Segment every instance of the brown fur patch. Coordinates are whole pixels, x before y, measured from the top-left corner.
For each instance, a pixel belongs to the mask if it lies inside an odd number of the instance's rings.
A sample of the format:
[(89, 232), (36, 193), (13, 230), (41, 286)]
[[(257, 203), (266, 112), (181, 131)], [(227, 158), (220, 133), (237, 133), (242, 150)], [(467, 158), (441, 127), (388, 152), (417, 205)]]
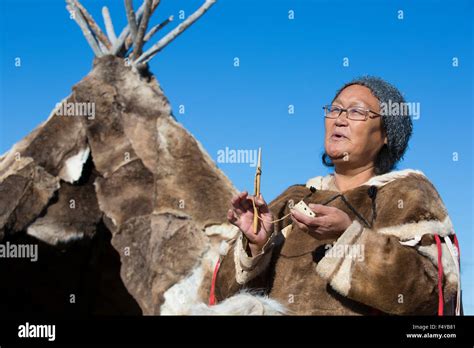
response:
[[(126, 285), (128, 290), (137, 300), (145, 315), (156, 315), (160, 313), (160, 307), (164, 301), (164, 293), (172, 286), (190, 274), (193, 268), (200, 262), (205, 249), (205, 242), (206, 238), (189, 219), (168, 214), (154, 214), (130, 219), (122, 225), (121, 230), (113, 236), (112, 243), (121, 256), (122, 264), (121, 272), (122, 278), (127, 280)], [(129, 255), (125, 255), (125, 248), (129, 248)]]

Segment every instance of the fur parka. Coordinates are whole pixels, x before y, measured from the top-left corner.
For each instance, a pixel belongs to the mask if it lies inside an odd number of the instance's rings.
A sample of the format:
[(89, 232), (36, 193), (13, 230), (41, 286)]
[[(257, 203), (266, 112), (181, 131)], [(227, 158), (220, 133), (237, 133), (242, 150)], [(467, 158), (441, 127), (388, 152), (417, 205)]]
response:
[[(341, 209), (349, 215), (354, 222), (335, 240), (321, 240), (299, 229), (289, 217), (275, 224), (274, 232), (261, 253), (253, 258), (243, 249), (243, 236), (240, 232), (229, 244), (229, 248), (221, 260), (215, 283), (215, 295), (218, 302), (214, 312), (225, 313), (217, 309), (243, 291), (268, 298), (284, 308), (280, 313), (302, 315), (361, 315), (380, 314), (403, 315), (436, 315), (438, 310), (438, 251), (435, 235), (439, 236), (441, 242), (443, 274), (442, 284), (445, 314), (454, 314), (460, 290), (458, 252), (454, 242), (454, 230), (446, 209), (437, 191), (422, 172), (408, 169), (375, 176), (363, 185), (340, 194), (335, 187), (333, 174), (311, 179), (304, 185), (295, 185), (290, 187), (268, 205), (275, 219), (280, 218), (289, 213), (291, 205), (302, 199), (307, 203), (321, 203)], [(311, 186), (317, 189), (313, 194), (310, 190)]]

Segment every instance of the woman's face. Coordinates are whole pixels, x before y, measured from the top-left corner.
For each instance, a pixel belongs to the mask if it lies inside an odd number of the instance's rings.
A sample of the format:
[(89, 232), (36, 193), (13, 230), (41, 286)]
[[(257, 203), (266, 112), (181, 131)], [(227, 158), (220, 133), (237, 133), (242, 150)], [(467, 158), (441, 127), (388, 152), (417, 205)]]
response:
[[(328, 155), (336, 166), (341, 165), (351, 168), (357, 168), (362, 167), (374, 162), (376, 156), (383, 145), (387, 140), (382, 130), (381, 117), (369, 118), (365, 121), (358, 121), (347, 119), (347, 113), (344, 112), (336, 119), (325, 118), (325, 150)], [(371, 92), (369, 88), (359, 85), (352, 85), (345, 88), (331, 104), (346, 109), (352, 107), (362, 107), (380, 113), (379, 101)]]

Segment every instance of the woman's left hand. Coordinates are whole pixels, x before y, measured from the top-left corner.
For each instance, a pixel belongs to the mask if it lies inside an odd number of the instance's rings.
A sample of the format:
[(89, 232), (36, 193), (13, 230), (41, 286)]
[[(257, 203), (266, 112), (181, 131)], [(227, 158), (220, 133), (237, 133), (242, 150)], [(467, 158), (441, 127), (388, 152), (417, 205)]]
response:
[(337, 239), (352, 223), (352, 221), (346, 213), (338, 208), (326, 206), (319, 204), (308, 204), (312, 211), (316, 213), (316, 217), (311, 217), (292, 209), (291, 212), (291, 218), (297, 225), (301, 229), (318, 239), (324, 240), (325, 239)]

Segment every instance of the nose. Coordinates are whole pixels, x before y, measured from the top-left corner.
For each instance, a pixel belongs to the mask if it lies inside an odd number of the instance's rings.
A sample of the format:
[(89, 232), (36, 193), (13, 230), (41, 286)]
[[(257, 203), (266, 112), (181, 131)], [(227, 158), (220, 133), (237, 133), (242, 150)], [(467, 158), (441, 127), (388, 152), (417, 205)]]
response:
[(335, 123), (336, 126), (347, 126), (348, 124), (347, 111), (344, 111), (336, 118)]

